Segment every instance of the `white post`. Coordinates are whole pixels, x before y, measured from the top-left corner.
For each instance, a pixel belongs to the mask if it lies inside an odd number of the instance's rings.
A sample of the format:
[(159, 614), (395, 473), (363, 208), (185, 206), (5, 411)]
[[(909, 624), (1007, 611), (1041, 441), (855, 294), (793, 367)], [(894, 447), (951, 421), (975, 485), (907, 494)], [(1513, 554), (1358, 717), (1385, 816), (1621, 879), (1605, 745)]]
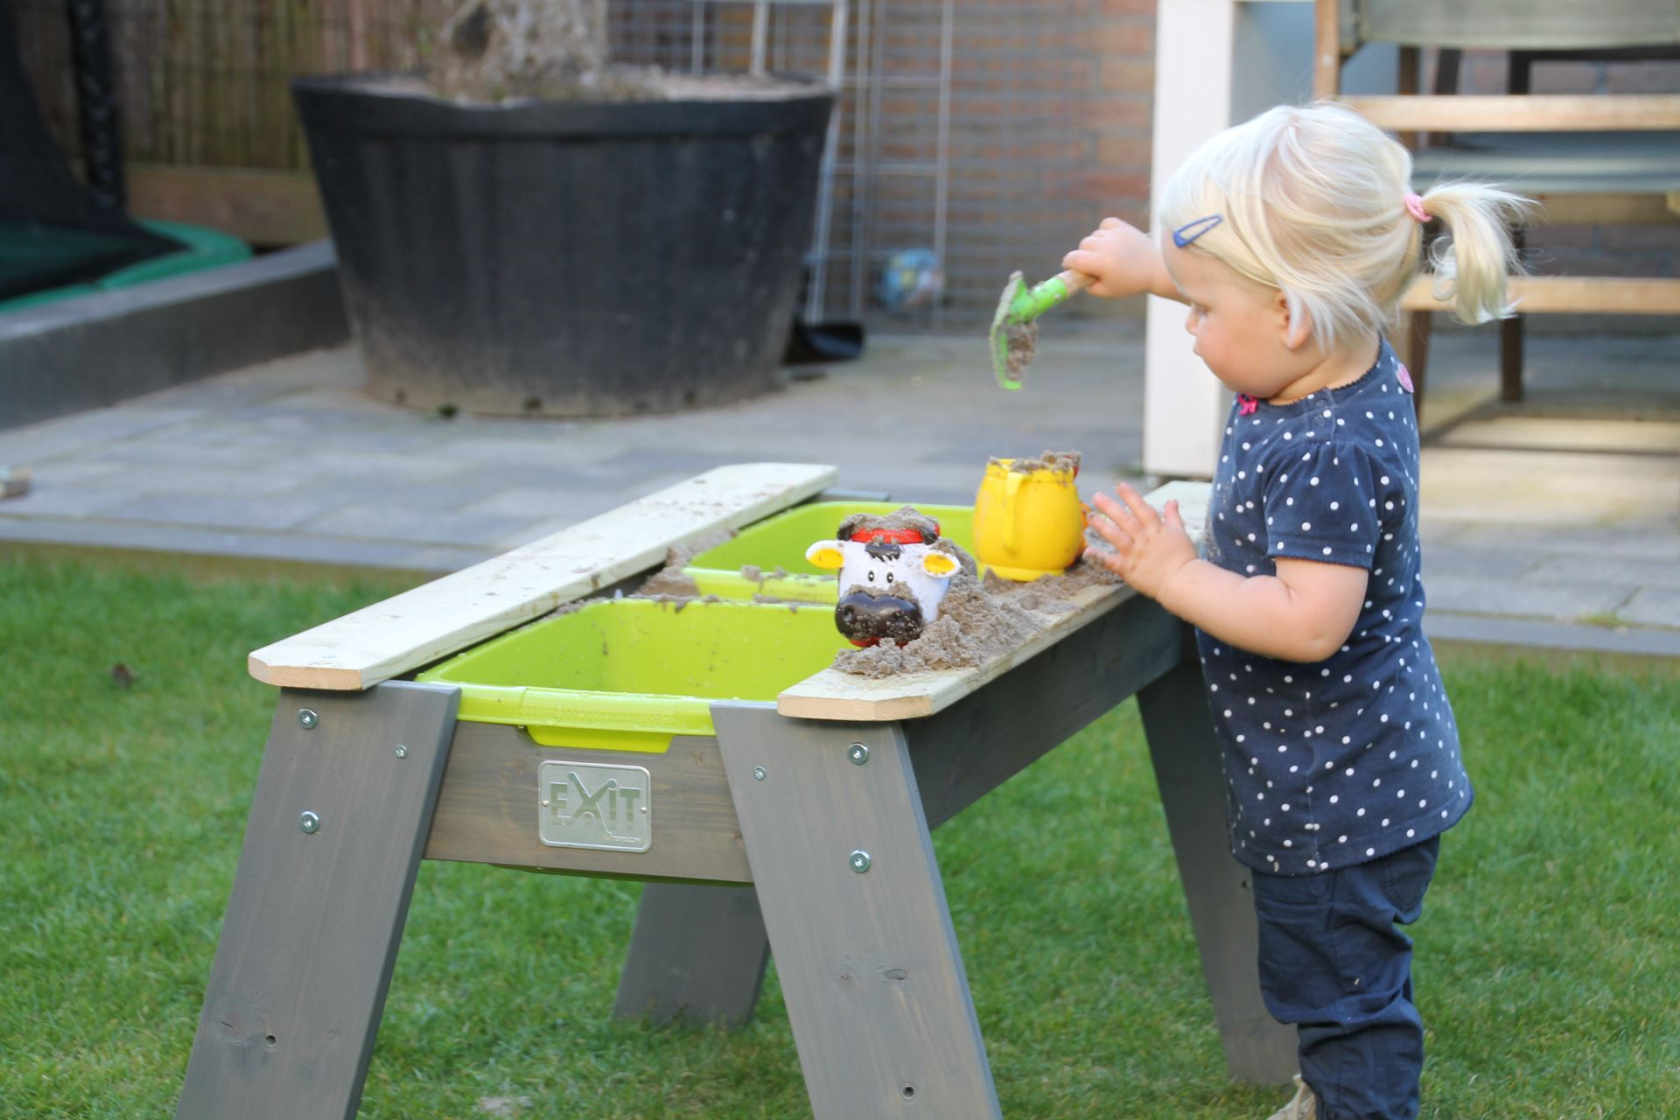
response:
[[(1157, 197), (1166, 180), (1196, 146), (1219, 131), (1280, 103), (1303, 103), (1311, 97), (1314, 4), (1301, 0), (1159, 0), (1153, 140), (1152, 195)], [(1231, 396), (1191, 351), (1192, 341), (1184, 329), (1184, 306), (1150, 296), (1147, 323), (1144, 447), (1144, 470), (1151, 475), (1176, 478), (1211, 478)], [(1394, 93), (1397, 55), (1393, 46), (1375, 45), (1363, 49), (1343, 70), (1344, 93)]]
[[(1159, 0), (1156, 35), (1156, 70), (1152, 154), (1151, 206), (1170, 175), (1199, 144), (1231, 124), (1232, 63), (1236, 0)], [(1153, 476), (1210, 479), (1216, 459), (1222, 420), (1230, 395), (1192, 352), (1193, 341), (1184, 329), (1185, 308), (1176, 302), (1150, 296), (1147, 311), (1144, 419), (1144, 470)]]

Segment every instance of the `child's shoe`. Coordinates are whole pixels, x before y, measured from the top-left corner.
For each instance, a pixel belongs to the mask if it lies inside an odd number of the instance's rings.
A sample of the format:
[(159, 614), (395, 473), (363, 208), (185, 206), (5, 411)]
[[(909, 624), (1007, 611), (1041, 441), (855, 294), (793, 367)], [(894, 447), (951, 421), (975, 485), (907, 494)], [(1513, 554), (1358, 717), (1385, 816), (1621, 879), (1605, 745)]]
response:
[(1317, 1120), (1316, 1097), (1298, 1074), (1293, 1079), (1296, 1089), (1295, 1097), (1280, 1110), (1272, 1115), (1269, 1120)]

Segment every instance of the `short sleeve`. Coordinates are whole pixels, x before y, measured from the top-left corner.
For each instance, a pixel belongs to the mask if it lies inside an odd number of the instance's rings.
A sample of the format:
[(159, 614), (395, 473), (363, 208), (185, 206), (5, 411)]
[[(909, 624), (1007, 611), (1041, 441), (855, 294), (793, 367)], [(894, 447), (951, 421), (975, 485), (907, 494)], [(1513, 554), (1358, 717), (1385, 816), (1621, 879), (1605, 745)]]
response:
[(1303, 559), (1371, 569), (1381, 529), (1370, 502), (1376, 495), (1373, 466), (1367, 452), (1356, 446), (1332, 441), (1289, 449), (1267, 465), (1263, 499), (1269, 559)]

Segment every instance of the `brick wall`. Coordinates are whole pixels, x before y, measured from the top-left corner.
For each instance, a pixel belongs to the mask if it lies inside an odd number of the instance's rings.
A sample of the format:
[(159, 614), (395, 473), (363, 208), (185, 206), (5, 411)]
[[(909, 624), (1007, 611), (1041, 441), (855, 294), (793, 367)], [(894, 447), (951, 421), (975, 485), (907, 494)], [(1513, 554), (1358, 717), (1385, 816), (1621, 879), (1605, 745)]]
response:
[[(883, 266), (894, 253), (936, 247), (939, 182), (932, 170), (940, 155), (940, 92), (931, 81), (941, 73), (945, 6), (940, 0), (854, 0), (847, 56), (848, 87), (841, 101), (841, 131), (825, 312), (830, 317), (861, 315), (883, 328), (970, 330), (988, 323), (1002, 287), (1013, 270), (1039, 280), (1058, 271), (1062, 255), (1107, 214), (1145, 222), (1149, 179), (1155, 0), (957, 0), (952, 9), (945, 156), (944, 300), (940, 305), (891, 310), (876, 295)], [(772, 21), (773, 66), (817, 74), (824, 70), (829, 10), (818, 6), (777, 8)], [(744, 66), (749, 31), (742, 9), (719, 8), (708, 64), (727, 70)], [(641, 21), (656, 20), (662, 2), (687, 6), (689, 0), (638, 0)], [(853, 84), (861, 48), (871, 82), (873, 94)]]

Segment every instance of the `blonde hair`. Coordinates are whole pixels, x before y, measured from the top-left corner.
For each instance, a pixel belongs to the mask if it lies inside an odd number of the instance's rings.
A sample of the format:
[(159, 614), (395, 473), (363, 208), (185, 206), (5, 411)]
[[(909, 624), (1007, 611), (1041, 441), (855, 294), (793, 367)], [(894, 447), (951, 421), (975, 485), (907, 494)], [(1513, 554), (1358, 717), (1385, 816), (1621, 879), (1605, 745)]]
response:
[[(1412, 170), (1412, 156), (1403, 146), (1348, 108), (1322, 101), (1307, 107), (1278, 107), (1210, 139), (1169, 179), (1159, 203), (1157, 229), (1169, 232), (1216, 213), (1222, 218), (1191, 243), (1191, 249), (1208, 252), (1244, 277), (1284, 293), (1292, 315), (1307, 311), (1317, 340), (1328, 349), (1343, 332), (1380, 333), (1396, 321), (1401, 299), (1421, 266), (1421, 226), (1406, 204)], [(1509, 230), (1533, 205), (1530, 200), (1487, 184), (1436, 185), (1421, 196), (1424, 213), (1441, 219), (1452, 235), (1435, 240), (1429, 253), (1436, 298), (1452, 302), (1456, 318), (1474, 324), (1515, 313), (1506, 295), (1506, 275), (1522, 270)]]

